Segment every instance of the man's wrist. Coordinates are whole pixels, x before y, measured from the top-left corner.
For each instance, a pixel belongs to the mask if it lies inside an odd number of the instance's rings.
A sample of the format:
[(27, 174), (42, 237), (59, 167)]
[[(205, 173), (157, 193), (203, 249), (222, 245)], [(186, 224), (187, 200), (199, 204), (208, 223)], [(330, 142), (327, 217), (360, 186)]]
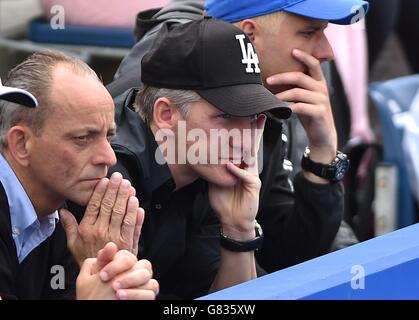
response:
[[(220, 237), (220, 241), (221, 247), (228, 251), (233, 252), (248, 252), (257, 250), (262, 248), (263, 240), (263, 232), (261, 227), (255, 219), (254, 224), (254, 231), (251, 233), (246, 232), (244, 233), (240, 231), (239, 233), (233, 231), (234, 236), (229, 236), (221, 232)], [(248, 236), (252, 233), (252, 238), (249, 239)]]
[(341, 152), (337, 151), (334, 159), (327, 164), (313, 160), (311, 154), (311, 150), (308, 146), (304, 152), (301, 162), (301, 166), (304, 171), (304, 174), (307, 179), (313, 182), (322, 184), (330, 182), (335, 182), (339, 181), (343, 178), (349, 167), (349, 161), (347, 155)]
[(337, 148), (334, 147), (322, 148), (315, 147), (309, 146), (310, 152), (310, 159), (316, 163), (327, 164), (331, 163), (335, 158), (337, 153)]
[(253, 240), (255, 237), (255, 223), (249, 224), (249, 227), (244, 228), (240, 228), (234, 227), (230, 225), (221, 225), (221, 232), (224, 236), (238, 241), (242, 241)]

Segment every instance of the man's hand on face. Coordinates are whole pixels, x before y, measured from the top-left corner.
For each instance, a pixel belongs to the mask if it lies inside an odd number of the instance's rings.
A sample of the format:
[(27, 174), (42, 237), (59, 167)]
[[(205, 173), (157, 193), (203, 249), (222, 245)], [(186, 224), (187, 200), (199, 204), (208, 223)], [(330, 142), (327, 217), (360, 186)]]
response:
[(292, 53), (294, 58), (306, 66), (308, 71), (308, 75), (302, 72), (288, 72), (271, 76), (267, 80), (268, 85), (288, 85), (294, 87), (276, 95), (280, 100), (294, 102), (292, 109), (298, 116), (307, 134), (310, 150), (310, 157), (313, 161), (328, 164), (335, 158), (337, 149), (337, 135), (334, 123), (328, 91), (327, 84), (322, 71), (320, 61), (304, 51), (295, 48)]
[(144, 218), (144, 210), (139, 207), (139, 202), (135, 195), (135, 190), (131, 185), (129, 181), (122, 179), (121, 173), (114, 173), (110, 179), (104, 178), (98, 183), (88, 204), (82, 220), (78, 226), (76, 219), (68, 210), (64, 209), (60, 211), (61, 220), (67, 236), (67, 243), (69, 248), (79, 265), (81, 265), (86, 258), (96, 257), (96, 253), (108, 242), (114, 242), (120, 250), (124, 249), (136, 255), (138, 254), (138, 246), (141, 229)]
[(259, 115), (255, 124), (256, 134), (252, 144), (252, 149), (250, 154), (246, 155), (246, 165), (236, 165), (230, 162), (226, 166), (228, 171), (238, 179), (238, 183), (232, 187), (221, 187), (214, 184), (209, 184), (209, 198), (211, 206), (217, 214), (221, 224), (223, 234), (236, 240), (247, 240), (255, 238), (255, 219), (258, 209), (261, 182), (259, 178), (258, 165), (258, 151), (266, 119), (266, 115)]
[(146, 260), (142, 260), (138, 261), (136, 256), (125, 250), (118, 250), (114, 243), (108, 243), (103, 249), (99, 251), (96, 258), (86, 259), (83, 264), (76, 283), (77, 293), (77, 299), (82, 300), (90, 300), (94, 299), (98, 300), (152, 300), (156, 298), (159, 290), (158, 282), (152, 278), (153, 275), (151, 263)]

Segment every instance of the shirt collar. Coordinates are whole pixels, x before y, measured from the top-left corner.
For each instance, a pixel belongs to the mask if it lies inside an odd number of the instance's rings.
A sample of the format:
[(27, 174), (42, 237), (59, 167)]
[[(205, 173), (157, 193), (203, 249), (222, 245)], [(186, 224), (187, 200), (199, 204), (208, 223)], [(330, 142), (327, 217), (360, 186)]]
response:
[[(14, 231), (18, 231), (21, 233), (37, 221), (38, 217), (31, 201), (16, 175), (5, 158), (0, 153), (0, 180), (7, 196), (11, 219), (12, 230), (13, 234), (18, 233)], [(41, 224), (45, 223), (50, 224), (59, 222), (59, 216), (57, 210), (55, 212), (42, 219)]]

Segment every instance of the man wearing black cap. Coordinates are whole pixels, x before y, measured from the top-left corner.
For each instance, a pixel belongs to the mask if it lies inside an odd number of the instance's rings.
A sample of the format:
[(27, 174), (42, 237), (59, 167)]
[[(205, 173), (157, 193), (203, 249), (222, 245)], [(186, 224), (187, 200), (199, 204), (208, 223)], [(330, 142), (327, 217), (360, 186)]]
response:
[[(138, 261), (134, 254), (119, 248), (94, 234), (94, 224), (113, 225), (113, 214), (107, 215), (111, 222), (105, 222), (105, 212), (99, 215), (91, 208), (85, 211), (89, 227), (76, 225), (76, 231), (95, 238), (97, 242), (88, 248), (78, 239), (70, 247), (75, 254), (74, 259), (67, 247), (66, 235), (59, 222), (58, 210), (67, 198), (102, 211), (104, 202), (132, 220), (132, 230), (137, 229), (137, 244), (143, 216), (135, 197), (128, 197), (129, 182), (125, 181), (127, 195), (125, 204), (122, 196), (112, 199), (112, 191), (123, 193), (123, 187), (114, 188), (105, 176), (109, 165), (115, 164), (115, 157), (108, 140), (115, 129), (113, 118), (114, 108), (112, 100), (94, 72), (81, 61), (57, 52), (46, 51), (34, 54), (11, 71), (4, 86), (0, 85), (0, 298), (5, 299), (55, 299), (59, 298), (96, 299), (153, 299), (157, 293), (158, 285), (152, 278), (151, 264), (146, 261)], [(141, 220), (136, 228), (136, 217)], [(80, 274), (75, 259), (81, 268)], [(118, 208), (114, 202), (121, 202)]]
[(282, 118), (288, 118), (292, 112), (286, 103), (281, 102), (264, 87), (261, 80), (258, 58), (248, 37), (239, 29), (227, 23), (210, 19), (203, 19), (174, 27), (164, 27), (152, 49), (142, 60), (142, 78), (143, 86), (140, 91), (133, 89), (117, 103), (124, 103), (115, 113), (118, 132), (112, 142), (119, 163), (110, 170), (119, 171), (132, 182), (147, 214), (143, 227), (140, 243), (140, 255), (152, 261), (156, 278), (160, 284), (160, 295), (184, 298), (194, 298), (256, 277), (256, 270), (254, 252), (262, 247), (263, 241), (263, 231), (255, 219), (259, 204), (260, 182), (258, 174), (258, 162), (257, 151), (267, 113)]
[[(273, 93), (280, 94), (282, 99), (290, 99), (297, 102), (304, 98), (306, 112), (312, 110), (301, 117), (305, 120), (307, 132), (314, 138), (310, 158), (323, 163), (319, 169), (329, 168), (328, 164), (332, 163), (331, 172), (338, 172), (335, 159), (336, 153), (336, 134), (331, 114), (327, 88), (318, 63), (332, 58), (333, 54), (323, 32), (327, 22), (349, 24), (363, 18), (368, 8), (368, 2), (355, 0), (296, 0), (254, 1), (216, 0), (207, 2), (206, 7), (209, 14), (236, 24), (246, 32), (255, 42), (256, 50), (259, 54), (260, 67), (264, 82)], [(307, 170), (298, 173), (292, 182), (293, 163), (283, 158), (297, 148), (293, 143), (296, 138), (291, 135), (285, 136), (287, 128), (269, 116), (265, 125), (264, 144), (264, 168), (260, 176), (262, 181), (261, 198), (258, 219), (265, 231), (264, 249), (256, 252), (257, 260), (266, 271), (273, 271), (296, 264), (328, 252), (332, 244), (342, 219), (343, 209), (343, 190), (341, 182), (336, 182), (336, 176), (323, 179)], [(107, 87), (114, 98), (129, 88), (140, 85), (140, 60), (148, 52), (160, 29), (166, 24), (182, 23), (203, 17), (205, 0), (172, 0), (164, 8), (142, 12), (137, 17), (136, 35), (140, 39), (121, 64), (115, 76), (115, 81)], [(282, 74), (285, 79), (275, 76), (270, 81), (286, 81), (288, 85), (278, 85), (266, 82), (269, 76)], [(292, 52), (297, 47), (308, 53), (301, 56)], [(255, 21), (258, 25), (257, 32), (248, 26), (255, 26), (248, 21)], [(327, 148), (325, 152), (316, 151), (314, 145)], [(296, 111), (301, 111), (302, 104), (296, 104)], [(308, 79), (309, 71), (317, 78)], [(339, 161), (344, 168), (347, 160)], [(297, 84), (297, 79), (309, 80)], [(318, 141), (319, 127), (322, 138)], [(319, 155), (328, 159), (315, 159)], [(301, 97), (292, 96), (297, 91)], [(300, 89), (288, 92), (296, 87)], [(304, 62), (310, 62), (310, 67)], [(117, 98), (117, 102), (123, 99)]]

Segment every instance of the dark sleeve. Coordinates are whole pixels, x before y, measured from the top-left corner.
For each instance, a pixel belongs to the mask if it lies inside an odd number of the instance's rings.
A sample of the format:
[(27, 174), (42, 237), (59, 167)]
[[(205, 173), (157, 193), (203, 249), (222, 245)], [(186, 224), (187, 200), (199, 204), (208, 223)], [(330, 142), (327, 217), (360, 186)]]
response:
[(219, 226), (218, 221), (201, 227), (198, 232), (189, 237), (187, 241), (187, 246), (186, 253), (182, 260), (177, 264), (173, 271), (168, 274), (170, 280), (167, 276), (165, 280), (170, 283), (169, 287), (173, 288), (173, 293), (178, 297), (182, 299), (194, 299), (208, 294), (210, 288), (214, 280), (218, 270), (220, 261), (219, 234)]
[(263, 249), (257, 252), (257, 260), (266, 271), (271, 272), (300, 263), (327, 253), (339, 228), (343, 213), (343, 200), (344, 196), (342, 183), (316, 184), (305, 179), (302, 172), (298, 173), (295, 177), (293, 186), (290, 176), (291, 171), (284, 169), (284, 153), (281, 139), (277, 139), (277, 144), (270, 154), (268, 164), (261, 176), (262, 182), (261, 202), (257, 218), (263, 229), (265, 238), (264, 239)]
[(67, 248), (67, 240), (66, 235), (61, 223), (58, 223), (53, 235), (50, 240), (50, 260), (49, 264), (51, 275), (49, 276), (54, 277), (56, 274), (52, 272), (51, 267), (58, 266), (63, 268), (65, 279), (64, 284), (64, 288), (53, 288), (51, 284), (52, 279), (46, 283), (41, 299), (46, 300), (54, 299), (67, 300), (76, 300), (76, 279), (79, 272), (79, 268), (71, 253)]
[(12, 269), (14, 271), (13, 263), (13, 259), (10, 254), (10, 248), (6, 244), (6, 242), (2, 235), (0, 235), (0, 296), (4, 300), (16, 300), (17, 298), (13, 292), (13, 278), (14, 278)]

